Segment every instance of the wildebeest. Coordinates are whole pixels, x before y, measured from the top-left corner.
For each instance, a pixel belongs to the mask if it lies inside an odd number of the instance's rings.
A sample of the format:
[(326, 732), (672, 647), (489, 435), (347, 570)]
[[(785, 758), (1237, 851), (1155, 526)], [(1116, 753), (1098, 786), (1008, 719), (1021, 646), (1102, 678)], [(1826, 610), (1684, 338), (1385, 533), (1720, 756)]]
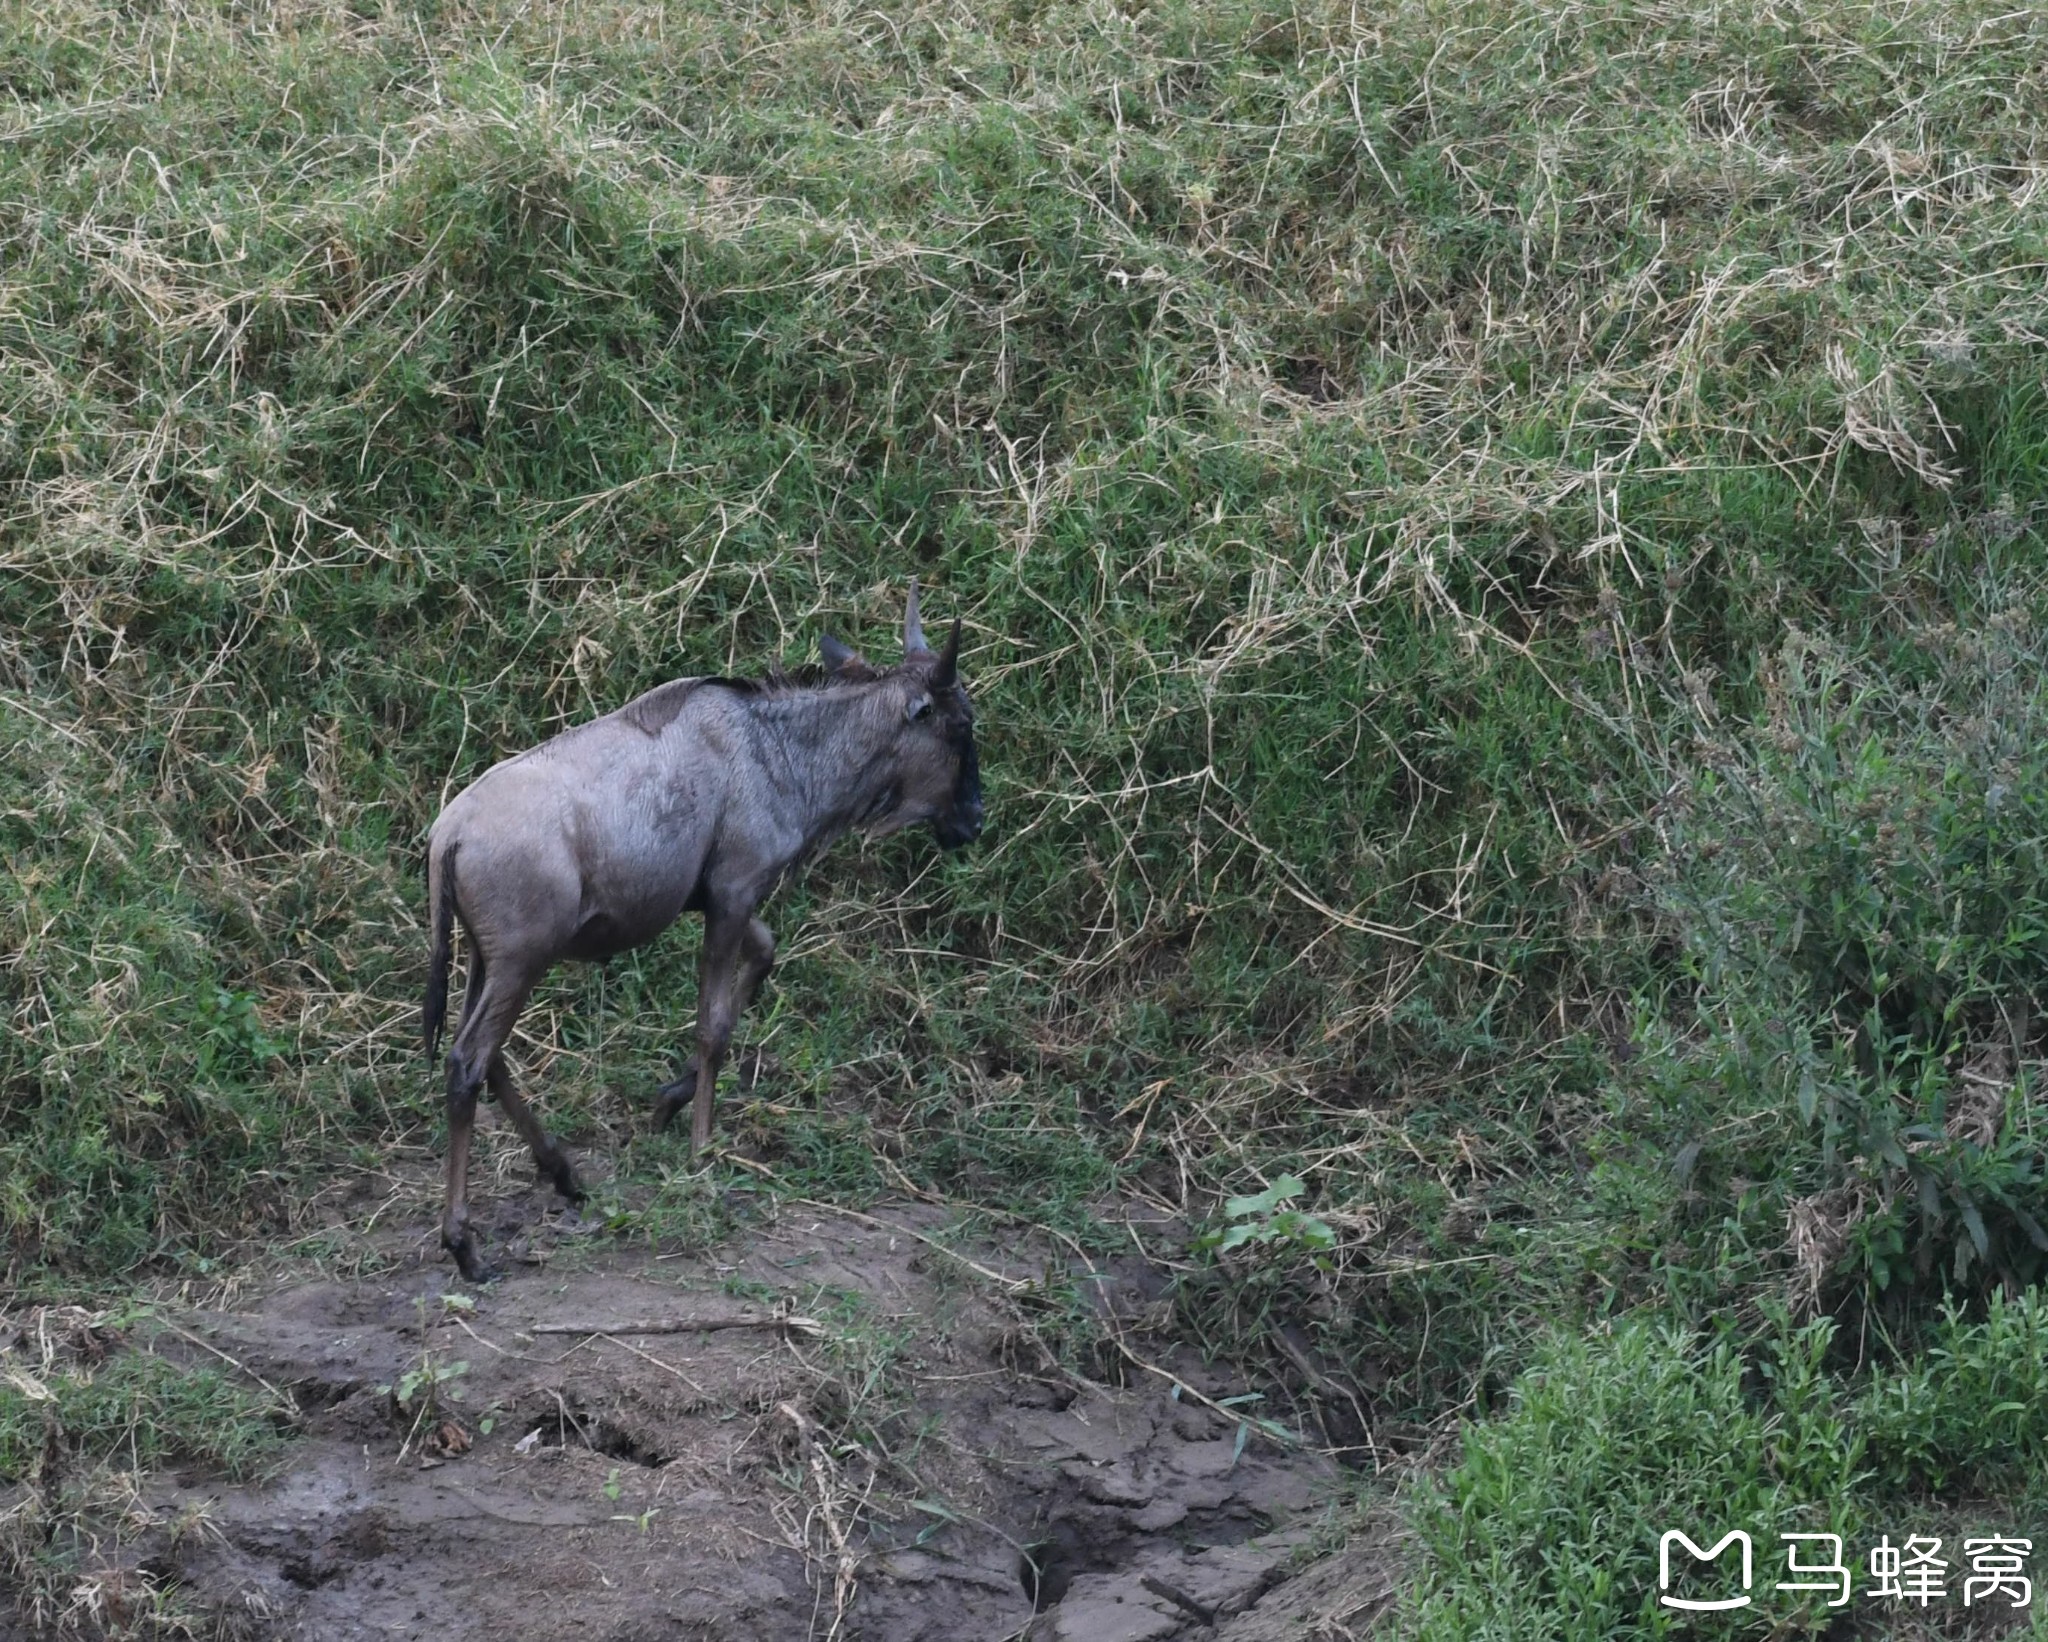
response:
[(449, 1133), (443, 1239), (467, 1281), (483, 1280), (466, 1204), (467, 1159), (479, 1090), (487, 1085), (531, 1149), (540, 1172), (572, 1201), (583, 1195), (567, 1156), (517, 1092), (503, 1048), (536, 983), (558, 959), (602, 960), (651, 940), (688, 910), (703, 913), (695, 1058), (681, 1078), (658, 1091), (655, 1124), (664, 1128), (693, 1089), (692, 1153), (709, 1141), (715, 1082), (736, 1021), (771, 969), (775, 938), (756, 910), (792, 866), (852, 829), (878, 836), (928, 821), (942, 847), (959, 848), (978, 837), (983, 819), (972, 706), (958, 675), (960, 622), (938, 655), (925, 644), (913, 579), (906, 612), (902, 663), (877, 669), (828, 635), (820, 641), (825, 668), (816, 680), (689, 678), (674, 681), (491, 768), (445, 807), (429, 833), (430, 972), (422, 1019), (429, 1058), (436, 1053), (445, 1018), (452, 926), (460, 919), (470, 954), (465, 996), (446, 1069)]

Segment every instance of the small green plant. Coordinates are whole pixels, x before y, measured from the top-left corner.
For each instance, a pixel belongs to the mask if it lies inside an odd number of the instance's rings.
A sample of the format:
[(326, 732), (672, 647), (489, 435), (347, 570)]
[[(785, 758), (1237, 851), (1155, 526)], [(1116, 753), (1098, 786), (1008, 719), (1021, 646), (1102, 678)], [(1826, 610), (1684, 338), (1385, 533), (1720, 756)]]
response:
[(1224, 1224), (1206, 1231), (1197, 1238), (1195, 1247), (1223, 1254), (1250, 1245), (1267, 1245), (1308, 1251), (1319, 1267), (1326, 1265), (1322, 1257), (1336, 1245), (1336, 1234), (1326, 1222), (1289, 1205), (1307, 1190), (1303, 1179), (1283, 1174), (1261, 1193), (1229, 1197), (1224, 1206)]
[(451, 1412), (446, 1405), (463, 1401), (464, 1392), (458, 1382), (470, 1371), (467, 1361), (437, 1362), (431, 1350), (423, 1349), (418, 1361), (392, 1383), (378, 1386), (379, 1393), (388, 1398), (394, 1418), (407, 1426), (400, 1452), (402, 1457), (424, 1433), (430, 1442), (434, 1441)]
[(454, 1383), (470, 1370), (465, 1360), (436, 1364), (429, 1358), (423, 1358), (419, 1364), (399, 1377), (395, 1384), (378, 1388), (392, 1396), (400, 1408), (411, 1410), (416, 1400), (424, 1397), (430, 1410), (443, 1396), (454, 1402), (462, 1400), (462, 1392)]
[(282, 1056), (286, 1047), (267, 1034), (253, 994), (216, 986), (201, 995), (196, 1012), (195, 1055), (200, 1076), (245, 1075)]

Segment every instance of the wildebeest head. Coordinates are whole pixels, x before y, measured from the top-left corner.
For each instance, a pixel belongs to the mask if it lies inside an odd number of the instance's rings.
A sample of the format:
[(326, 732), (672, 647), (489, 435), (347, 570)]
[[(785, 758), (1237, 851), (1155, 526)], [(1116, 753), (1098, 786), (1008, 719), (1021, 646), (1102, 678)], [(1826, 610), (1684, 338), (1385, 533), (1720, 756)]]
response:
[(870, 829), (879, 835), (928, 821), (940, 846), (951, 850), (973, 842), (981, 833), (984, 817), (972, 705), (957, 672), (963, 624), (956, 620), (942, 652), (934, 653), (925, 641), (920, 619), (917, 585), (912, 579), (906, 611), (903, 660), (896, 668), (878, 674), (844, 645), (827, 635), (820, 642), (827, 670), (840, 677), (873, 677), (891, 687), (885, 694), (897, 719), (897, 797), (892, 809)]

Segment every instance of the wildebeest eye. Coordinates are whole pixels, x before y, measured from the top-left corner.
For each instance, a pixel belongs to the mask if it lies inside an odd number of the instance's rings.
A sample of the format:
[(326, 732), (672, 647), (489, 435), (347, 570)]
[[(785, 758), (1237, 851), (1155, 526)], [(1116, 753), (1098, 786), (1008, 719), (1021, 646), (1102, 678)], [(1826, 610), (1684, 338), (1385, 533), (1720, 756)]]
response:
[(929, 694), (921, 694), (911, 699), (906, 708), (906, 718), (912, 722), (916, 722), (928, 714), (934, 702)]

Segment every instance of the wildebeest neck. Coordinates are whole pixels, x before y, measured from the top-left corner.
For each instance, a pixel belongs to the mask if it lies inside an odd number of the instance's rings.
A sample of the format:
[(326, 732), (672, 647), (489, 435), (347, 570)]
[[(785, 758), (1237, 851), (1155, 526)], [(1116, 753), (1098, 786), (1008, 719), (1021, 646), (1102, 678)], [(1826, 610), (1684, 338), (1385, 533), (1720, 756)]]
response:
[(846, 831), (875, 824), (895, 806), (902, 778), (897, 766), (900, 705), (893, 690), (882, 682), (771, 694), (750, 702), (762, 756), (777, 772), (779, 789), (802, 813), (798, 823), (810, 847), (821, 847)]

